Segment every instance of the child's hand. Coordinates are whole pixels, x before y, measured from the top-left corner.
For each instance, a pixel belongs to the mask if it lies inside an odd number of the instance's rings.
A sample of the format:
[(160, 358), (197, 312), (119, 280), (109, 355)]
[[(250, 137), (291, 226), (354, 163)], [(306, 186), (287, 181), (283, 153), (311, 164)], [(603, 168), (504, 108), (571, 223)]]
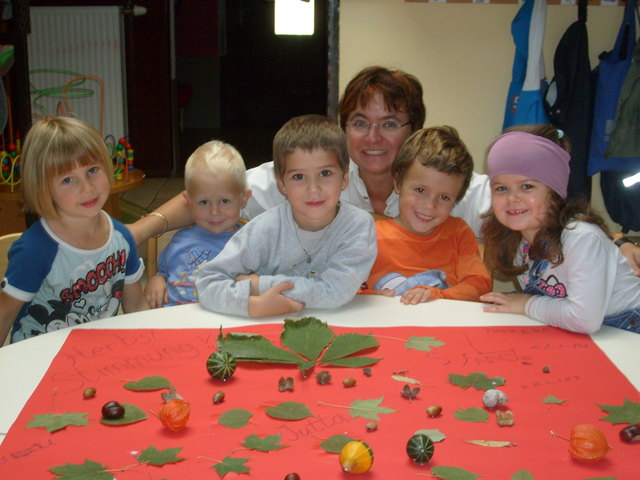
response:
[(406, 305), (415, 305), (419, 303), (423, 303), (427, 301), (431, 296), (431, 290), (426, 288), (414, 287), (403, 294), (400, 299), (400, 302)]
[(144, 291), (145, 296), (151, 308), (158, 308), (163, 306), (161, 305), (168, 303), (168, 293), (166, 281), (161, 275), (153, 275), (148, 281)]
[(249, 297), (249, 303), (248, 312), (250, 317), (258, 317), (278, 315), (297, 312), (303, 309), (306, 304), (294, 300), (282, 294), (282, 292), (292, 289), (294, 286), (294, 282), (287, 282), (275, 285), (267, 290), (261, 295)]
[(630, 265), (636, 276), (640, 276), (640, 247), (635, 245), (632, 243), (625, 243), (619, 247), (620, 251), (625, 257)]
[(532, 295), (527, 294), (513, 293), (508, 294), (497, 292), (490, 292), (490, 293), (480, 296), (480, 301), (494, 304), (496, 305), (483, 307), (483, 310), (487, 312), (491, 312), (514, 313), (525, 314), (525, 306), (527, 302)]
[(388, 296), (391, 297), (395, 296), (395, 291), (387, 288), (383, 289), (377, 290), (371, 290), (372, 293), (376, 295)]
[(250, 295), (259, 295), (259, 275), (253, 273), (248, 274), (241, 274), (236, 277), (235, 280), (237, 282), (244, 280), (251, 280), (251, 288)]

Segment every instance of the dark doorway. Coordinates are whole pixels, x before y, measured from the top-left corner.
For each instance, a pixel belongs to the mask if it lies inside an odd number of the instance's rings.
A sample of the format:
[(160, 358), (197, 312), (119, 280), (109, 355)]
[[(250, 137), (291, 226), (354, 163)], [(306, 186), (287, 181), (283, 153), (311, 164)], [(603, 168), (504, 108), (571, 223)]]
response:
[(265, 0), (180, 0), (175, 3), (176, 70), (180, 116), (180, 149), (176, 172), (181, 175), (186, 160), (195, 147), (206, 141), (215, 138), (234, 144), (242, 154), (249, 168), (271, 159), (271, 143), (274, 133), (290, 118), (304, 113), (327, 113), (328, 57), (328, 1), (315, 0), (315, 33), (311, 36), (275, 36), (274, 31), (274, 2)]

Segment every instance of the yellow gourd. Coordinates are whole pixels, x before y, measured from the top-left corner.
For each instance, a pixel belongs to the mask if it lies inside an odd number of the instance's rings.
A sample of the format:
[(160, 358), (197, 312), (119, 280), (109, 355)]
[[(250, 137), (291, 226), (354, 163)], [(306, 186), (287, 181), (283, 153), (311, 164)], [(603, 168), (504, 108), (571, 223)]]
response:
[(365, 442), (354, 440), (345, 444), (341, 450), (339, 460), (343, 471), (354, 474), (361, 474), (367, 472), (371, 468), (374, 458), (372, 450)]

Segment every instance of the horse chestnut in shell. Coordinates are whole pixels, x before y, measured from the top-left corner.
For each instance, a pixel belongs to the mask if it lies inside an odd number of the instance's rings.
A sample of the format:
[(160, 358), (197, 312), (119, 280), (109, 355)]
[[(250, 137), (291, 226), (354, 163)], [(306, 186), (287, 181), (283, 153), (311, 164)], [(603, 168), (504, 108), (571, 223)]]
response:
[(621, 430), (619, 434), (620, 438), (623, 442), (632, 443), (640, 443), (640, 423), (638, 424), (633, 424), (626, 427)]
[(115, 401), (109, 401), (103, 405), (102, 410), (102, 414), (103, 418), (111, 420), (117, 419), (122, 417), (125, 413), (125, 409), (122, 405)]

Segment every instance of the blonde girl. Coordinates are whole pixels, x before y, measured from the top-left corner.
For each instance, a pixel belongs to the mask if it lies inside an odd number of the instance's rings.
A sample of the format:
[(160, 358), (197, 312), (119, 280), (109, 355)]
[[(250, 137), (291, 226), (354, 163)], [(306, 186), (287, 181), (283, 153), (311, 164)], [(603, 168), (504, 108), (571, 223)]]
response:
[(116, 315), (121, 305), (126, 313), (149, 308), (139, 281), (144, 269), (132, 237), (125, 227), (102, 210), (110, 192), (112, 166), (105, 144), (95, 129), (84, 122), (73, 118), (58, 117), (35, 122), (25, 140), (22, 159), (22, 190), (26, 209), (40, 217), (14, 244), (9, 253), (9, 263), (0, 294), (0, 338), (4, 339), (11, 329), (11, 341), (15, 342), (51, 331), (98, 319)]
[(628, 263), (611, 241), (603, 221), (584, 200), (566, 201), (569, 172), (569, 144), (562, 132), (545, 125), (517, 127), (500, 136), (490, 146), (487, 160), (492, 196), (492, 207), (484, 222), (485, 261), (489, 269), (505, 277), (516, 277), (524, 293), (507, 293), (491, 292), (479, 298), (494, 305), (485, 307), (485, 311), (523, 313), (536, 320), (574, 332), (593, 333), (604, 324), (640, 333), (640, 279), (635, 276)]

